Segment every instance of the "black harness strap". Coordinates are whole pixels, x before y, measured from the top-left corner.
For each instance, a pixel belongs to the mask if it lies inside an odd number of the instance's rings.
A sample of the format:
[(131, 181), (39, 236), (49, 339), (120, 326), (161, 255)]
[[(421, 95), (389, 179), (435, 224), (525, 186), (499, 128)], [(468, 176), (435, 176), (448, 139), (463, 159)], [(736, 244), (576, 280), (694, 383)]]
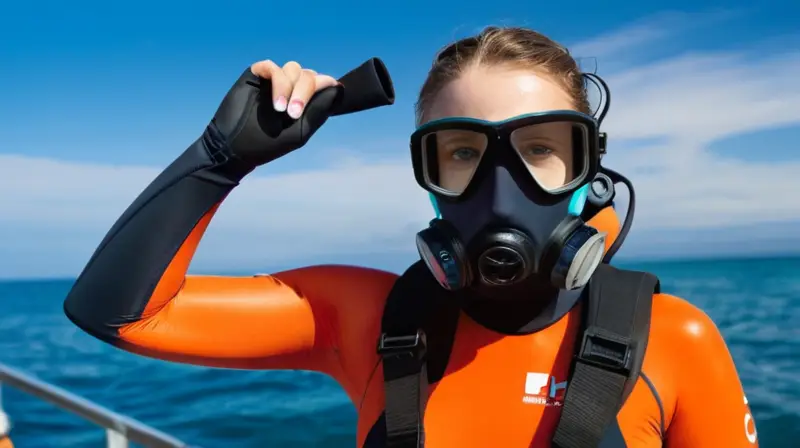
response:
[(583, 333), (577, 342), (577, 350), (565, 396), (561, 415), (553, 440), (553, 446), (559, 448), (596, 448), (600, 443), (609, 424), (616, 416), (639, 376), (648, 340), (653, 294), (660, 292), (659, 280), (651, 274), (640, 272), (620, 270), (604, 264), (599, 266), (589, 285), (589, 295), (584, 312), (585, 323)]
[(428, 394), (428, 385), (437, 382), (443, 376), (448, 362), (460, 312), (456, 302), (433, 278), (424, 263), (420, 261), (411, 266), (395, 283), (387, 299), (382, 320), (382, 330), (378, 346), (378, 354), (382, 357), (385, 393), (385, 415), (387, 435), (387, 448), (424, 448), (423, 416)]
[[(608, 265), (600, 265), (589, 284), (588, 302), (584, 305), (584, 330), (580, 336), (560, 418), (552, 444), (558, 448), (596, 448), (602, 439), (604, 433), (632, 389), (640, 372), (647, 344), (653, 293), (659, 291), (659, 279), (648, 273), (619, 270)], [(396, 282), (387, 299), (382, 320), (382, 333), (377, 348), (383, 362), (386, 404), (385, 409), (387, 448), (424, 448), (423, 420), (429, 385), (440, 381), (447, 367), (460, 313), (456, 300), (440, 287), (421, 261), (411, 266)]]

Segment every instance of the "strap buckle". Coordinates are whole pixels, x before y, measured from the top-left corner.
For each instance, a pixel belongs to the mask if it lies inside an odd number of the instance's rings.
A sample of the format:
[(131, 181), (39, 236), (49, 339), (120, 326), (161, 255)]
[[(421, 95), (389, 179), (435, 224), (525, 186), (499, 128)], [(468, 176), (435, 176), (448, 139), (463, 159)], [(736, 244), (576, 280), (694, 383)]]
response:
[(404, 357), (408, 356), (417, 359), (421, 359), (425, 356), (427, 349), (426, 333), (419, 328), (414, 335), (389, 336), (387, 333), (382, 333), (380, 337), (377, 349), (377, 353), (382, 357)]
[(584, 332), (579, 353), (578, 354), (578, 360), (605, 370), (629, 376), (631, 372), (633, 356), (632, 355), (632, 348), (629, 340), (609, 333), (598, 327), (589, 327)]
[(598, 135), (598, 146), (599, 154), (601, 157), (606, 154), (607, 149), (607, 133), (601, 131)]

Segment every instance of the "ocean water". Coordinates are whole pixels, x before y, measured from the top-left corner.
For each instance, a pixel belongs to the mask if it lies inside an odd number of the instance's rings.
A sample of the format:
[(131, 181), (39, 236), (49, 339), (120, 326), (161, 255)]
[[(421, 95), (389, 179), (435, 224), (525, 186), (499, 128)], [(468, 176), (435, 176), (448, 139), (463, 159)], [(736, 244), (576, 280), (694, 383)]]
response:
[[(333, 380), (319, 374), (289, 371), (253, 372), (212, 369), (172, 364), (131, 355), (106, 345), (82, 333), (65, 318), (60, 307), (71, 281), (51, 281), (0, 282), (0, 362), (6, 363), (174, 435), (188, 443), (206, 447), (354, 447), (355, 410)], [(800, 258), (715, 260), (634, 264), (624, 265), (658, 274), (664, 290), (688, 299), (708, 313), (717, 323), (730, 347), (756, 419), (761, 447), (793, 447), (800, 438), (800, 323)], [(54, 407), (5, 386), (2, 396), (3, 406), (14, 422), (13, 438), (18, 448), (77, 447), (102, 447), (103, 431)], [(708, 403), (708, 412), (713, 412), (715, 403)]]

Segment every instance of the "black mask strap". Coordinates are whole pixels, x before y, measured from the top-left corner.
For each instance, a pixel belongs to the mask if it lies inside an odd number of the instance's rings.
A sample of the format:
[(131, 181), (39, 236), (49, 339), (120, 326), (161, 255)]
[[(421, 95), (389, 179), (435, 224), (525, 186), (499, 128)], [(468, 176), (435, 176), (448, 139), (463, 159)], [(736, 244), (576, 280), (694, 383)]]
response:
[(621, 183), (625, 185), (629, 193), (629, 202), (625, 217), (618, 236), (609, 249), (603, 259), (603, 263), (608, 264), (621, 247), (627, 237), (632, 225), (635, 212), (635, 190), (630, 180), (621, 174), (613, 170), (603, 167), (600, 171), (608, 176), (614, 184)]
[(629, 204), (618, 236), (609, 248), (602, 261), (604, 263), (608, 264), (621, 247), (627, 237), (632, 225), (635, 212), (635, 190), (630, 180), (616, 171), (603, 167), (601, 167), (599, 172), (592, 181), (587, 199), (587, 206), (581, 216), (584, 222), (588, 222), (602, 210), (613, 204), (616, 194), (616, 184), (624, 184), (628, 190), (629, 194)]
[[(600, 126), (602, 123), (608, 112), (610, 107), (610, 89), (606, 82), (599, 76), (593, 73), (583, 73), (582, 76), (585, 80), (585, 84), (592, 83), (600, 91), (600, 102), (596, 110), (592, 113)], [(587, 90), (587, 96), (588, 94), (588, 88)]]

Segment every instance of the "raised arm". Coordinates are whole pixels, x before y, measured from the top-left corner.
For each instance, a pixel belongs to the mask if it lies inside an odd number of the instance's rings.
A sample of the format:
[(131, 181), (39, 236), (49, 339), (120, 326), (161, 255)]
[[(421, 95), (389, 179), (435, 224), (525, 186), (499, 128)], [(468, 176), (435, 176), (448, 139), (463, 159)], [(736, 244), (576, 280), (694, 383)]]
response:
[[(260, 108), (265, 88), (259, 85), (270, 73), (259, 73), (260, 78), (247, 70), (229, 92), (203, 136), (194, 143), (146, 188), (108, 232), (71, 290), (63, 306), (68, 317), (86, 332), (128, 351), (174, 361), (238, 368), (290, 368), (319, 370), (338, 377), (343, 336), (339, 325), (351, 325), (352, 308), (368, 314), (373, 307), (350, 304), (384, 298), (393, 281), (394, 275), (365, 269), (331, 266), (300, 269), (263, 277), (185, 277), (195, 250), (219, 204), (244, 176), (256, 167), (302, 146), (341, 101), (342, 89), (325, 88), (333, 84), (308, 71), (289, 82), (306, 89), (306, 99), (319, 89), (298, 120), (289, 119), (268, 101)], [(297, 99), (276, 88), (274, 97)]]

